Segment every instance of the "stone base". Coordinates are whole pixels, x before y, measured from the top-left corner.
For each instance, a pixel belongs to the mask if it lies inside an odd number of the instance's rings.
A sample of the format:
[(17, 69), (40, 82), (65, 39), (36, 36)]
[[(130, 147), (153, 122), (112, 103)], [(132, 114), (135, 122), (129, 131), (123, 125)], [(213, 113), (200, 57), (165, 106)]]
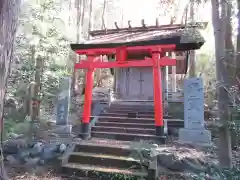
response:
[(72, 125), (68, 124), (69, 125), (55, 125), (54, 128), (49, 132), (52, 132), (58, 134), (71, 134), (72, 132)]
[(179, 141), (182, 143), (186, 143), (200, 145), (211, 145), (211, 132), (209, 130), (205, 130), (205, 129), (200, 130), (194, 129), (196, 130), (181, 128), (179, 131)]
[(88, 123), (83, 123), (81, 127), (81, 131), (79, 135), (82, 139), (86, 140), (90, 139), (91, 135), (90, 128), (90, 124)]
[(156, 139), (159, 144), (166, 144), (167, 137), (165, 136), (156, 136)]
[(159, 137), (164, 136), (164, 126), (155, 126), (156, 134), (156, 136), (161, 136)]

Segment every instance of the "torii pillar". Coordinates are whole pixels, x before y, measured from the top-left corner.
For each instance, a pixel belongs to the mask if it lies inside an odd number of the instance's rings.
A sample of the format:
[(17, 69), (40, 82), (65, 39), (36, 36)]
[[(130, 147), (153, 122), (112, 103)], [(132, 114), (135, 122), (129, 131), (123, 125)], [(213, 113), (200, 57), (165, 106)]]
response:
[[(88, 139), (90, 136), (89, 132), (90, 126), (89, 122), (91, 113), (92, 94), (92, 92), (94, 83), (94, 79), (93, 77), (94, 73), (94, 69), (93, 67), (89, 67), (87, 70), (86, 75), (85, 81), (86, 81), (84, 101), (84, 112), (82, 122), (82, 133), (83, 139)], [(93, 54), (89, 54), (87, 60), (92, 63), (94, 61), (95, 57)]]

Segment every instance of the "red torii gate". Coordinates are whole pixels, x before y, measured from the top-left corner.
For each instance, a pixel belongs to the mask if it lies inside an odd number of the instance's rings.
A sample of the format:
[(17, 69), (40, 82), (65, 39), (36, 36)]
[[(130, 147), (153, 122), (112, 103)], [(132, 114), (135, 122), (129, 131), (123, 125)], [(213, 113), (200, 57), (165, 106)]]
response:
[[(174, 43), (169, 45), (159, 45), (137, 46), (123, 46), (112, 48), (101, 48), (79, 49), (74, 49), (75, 52), (80, 55), (87, 55), (87, 60), (82, 61), (79, 63), (75, 63), (75, 69), (80, 69), (82, 68), (87, 69), (86, 76), (85, 98), (84, 105), (84, 110), (82, 122), (82, 133), (84, 138), (88, 138), (90, 126), (89, 127), (91, 112), (92, 95), (93, 81), (93, 73), (95, 68), (117, 68), (140, 67), (153, 67), (154, 97), (155, 125), (156, 129), (156, 136), (164, 137), (163, 109), (162, 102), (162, 92), (161, 71), (160, 67), (165, 66), (176, 66), (176, 59), (172, 59), (167, 57), (160, 57), (162, 53), (175, 50), (176, 46)], [(142, 51), (149, 52), (152, 56), (152, 58), (146, 58), (143, 60), (135, 60), (127, 61), (127, 54), (130, 53), (143, 52)], [(116, 61), (112, 62), (102, 62), (97, 58), (101, 55), (111, 55), (116, 54)]]

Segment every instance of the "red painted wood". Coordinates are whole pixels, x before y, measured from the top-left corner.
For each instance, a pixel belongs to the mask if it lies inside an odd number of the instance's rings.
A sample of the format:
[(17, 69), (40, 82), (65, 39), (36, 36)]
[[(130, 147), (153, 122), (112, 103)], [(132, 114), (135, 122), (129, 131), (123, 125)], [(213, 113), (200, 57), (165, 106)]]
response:
[[(80, 63), (76, 63), (75, 65), (75, 69), (79, 69), (98, 68), (119, 68), (136, 67), (149, 67), (153, 66), (153, 63), (151, 58), (148, 58), (144, 60), (122, 61), (105, 62), (97, 61), (93, 62), (85, 61), (81, 61)], [(167, 57), (162, 57), (164, 58), (159, 59), (158, 62), (160, 66), (172, 66), (176, 65), (176, 59), (172, 59)]]
[(119, 47), (116, 52), (116, 61), (118, 62), (122, 62), (127, 60), (127, 52), (126, 47)]
[(161, 70), (160, 65), (158, 59), (160, 58), (160, 54), (159, 52), (156, 52), (152, 53), (152, 60), (154, 64), (153, 69), (153, 74), (154, 92), (154, 103), (155, 121), (155, 125), (158, 126), (163, 126), (163, 115), (162, 98), (162, 93), (161, 76)]
[[(82, 122), (85, 123), (89, 123), (91, 114), (91, 110), (92, 96), (93, 82), (94, 84), (93, 73), (93, 68), (89, 68), (86, 73), (86, 85), (85, 90), (84, 107), (83, 118)], [(88, 58), (88, 62), (89, 60), (90, 62), (94, 61), (95, 57), (93, 56), (89, 56)]]

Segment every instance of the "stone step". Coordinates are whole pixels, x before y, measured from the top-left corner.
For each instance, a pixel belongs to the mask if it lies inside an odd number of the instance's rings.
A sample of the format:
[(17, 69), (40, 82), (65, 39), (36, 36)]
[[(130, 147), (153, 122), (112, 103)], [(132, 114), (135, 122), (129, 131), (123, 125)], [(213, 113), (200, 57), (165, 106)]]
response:
[(103, 166), (109, 168), (116, 168), (141, 170), (141, 166), (139, 158), (138, 160), (134, 159), (130, 156), (123, 156), (104, 154), (102, 152), (98, 154), (97, 153), (101, 151), (97, 151), (96, 153), (77, 152), (74, 152), (70, 154), (68, 161), (68, 163), (88, 164), (90, 165)]
[(140, 134), (124, 133), (108, 132), (100, 131), (102, 132), (96, 131), (92, 131), (92, 137), (100, 138), (113, 139), (123, 141), (132, 141), (149, 140), (157, 140), (161, 143), (165, 144), (166, 137), (165, 136), (161, 137), (158, 137), (154, 135), (148, 134)]
[(113, 117), (109, 117), (107, 118), (99, 118), (98, 121), (101, 122), (109, 122), (116, 123), (114, 122), (119, 123), (135, 123), (136, 125), (137, 128), (137, 123), (146, 124), (152, 124), (154, 123), (154, 119), (146, 119), (140, 118), (142, 119), (132, 118), (123, 118)]
[(141, 110), (133, 109), (126, 109), (118, 108), (114, 109), (110, 108), (111, 109), (104, 109), (105, 111), (110, 112), (114, 112), (119, 113), (123, 112), (124, 113), (133, 112), (137, 112), (141, 114), (154, 114), (154, 110), (149, 110), (145, 109)]
[[(128, 117), (129, 116), (128, 113), (115, 113), (103, 112), (99, 115), (102, 116), (107, 116), (112, 117), (110, 116), (115, 117)], [(142, 118), (153, 118), (154, 116), (154, 114), (137, 114), (137, 117)]]
[(128, 123), (114, 122), (116, 123), (108, 122), (96, 122), (95, 127), (97, 126), (112, 127), (114, 126), (115, 127), (123, 128), (121, 127), (133, 128), (137, 128), (135, 127), (142, 128), (146, 128), (148, 129), (155, 128), (155, 124), (154, 123), (150, 124), (145, 124), (137, 123), (139, 124), (133, 123)]
[(122, 104), (121, 105), (119, 104), (110, 104), (112, 105), (108, 108), (112, 108), (115, 109), (113, 108), (117, 109), (116, 108), (131, 109), (146, 109), (153, 110), (154, 108), (154, 106), (148, 105), (128, 105), (124, 104), (126, 105)]
[(110, 168), (99, 166), (86, 164), (68, 163), (64, 165), (63, 164), (62, 169), (63, 173), (65, 173), (69, 175), (81, 177), (95, 178), (99, 180), (104, 180), (113, 179), (114, 173), (116, 178), (116, 174), (121, 176), (122, 175), (123, 176), (136, 177), (132, 179), (138, 179), (141, 177), (147, 177), (148, 175), (148, 174), (145, 170), (145, 173), (143, 170), (139, 171), (136, 171), (128, 169), (122, 169), (110, 167)]
[(97, 131), (112, 132), (128, 133), (139, 134), (139, 133), (146, 134), (150, 134), (155, 135), (156, 131), (155, 133), (155, 128), (150, 129), (142, 128), (120, 128), (116, 126), (117, 127), (112, 127), (98, 126), (94, 126), (93, 128), (92, 126), (92, 131)]
[[(120, 117), (100, 117), (98, 120), (98, 124), (99, 122), (103, 122), (120, 123), (128, 123), (135, 124), (135, 127), (133, 128), (138, 128), (138, 124), (154, 124), (154, 119), (148, 118), (126, 118)], [(168, 127), (174, 127), (179, 128), (184, 127), (184, 120), (178, 119), (167, 119), (167, 123)], [(111, 126), (117, 127), (114, 124)], [(125, 127), (127, 127), (126, 125)]]
[(100, 152), (106, 154), (114, 156), (130, 156), (131, 152), (130, 146), (130, 142), (126, 142), (126, 144), (125, 144), (122, 142), (117, 141), (101, 140), (96, 140), (93, 142), (81, 142), (80, 144), (76, 144), (74, 149), (73, 152), (93, 153)]

